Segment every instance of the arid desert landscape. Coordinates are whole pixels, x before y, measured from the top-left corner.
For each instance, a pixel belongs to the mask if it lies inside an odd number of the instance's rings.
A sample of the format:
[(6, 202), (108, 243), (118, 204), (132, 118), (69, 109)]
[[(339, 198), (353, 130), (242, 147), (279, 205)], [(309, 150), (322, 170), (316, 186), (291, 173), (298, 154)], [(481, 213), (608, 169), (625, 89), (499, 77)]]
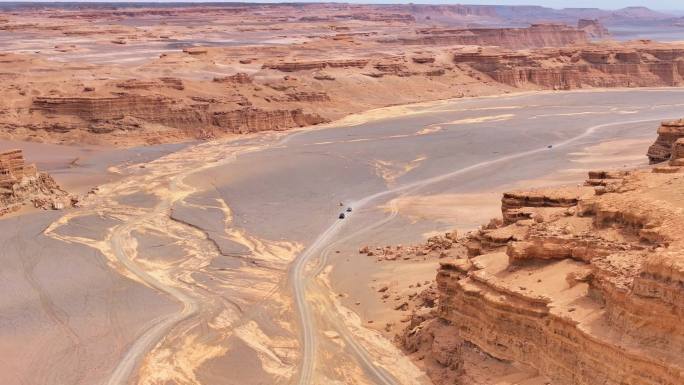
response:
[(539, 5), (284, 3), (0, 3), (0, 383), (11, 385), (340, 385), (344, 384), (419, 385), (684, 385), (684, 168), (684, 12), (642, 6), (556, 9)]

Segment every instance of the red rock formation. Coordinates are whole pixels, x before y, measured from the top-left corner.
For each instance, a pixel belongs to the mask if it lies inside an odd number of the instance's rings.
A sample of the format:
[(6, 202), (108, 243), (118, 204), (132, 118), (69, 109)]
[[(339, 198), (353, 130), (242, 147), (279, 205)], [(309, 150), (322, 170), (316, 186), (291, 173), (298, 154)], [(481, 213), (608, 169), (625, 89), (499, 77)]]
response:
[(663, 162), (669, 160), (672, 154), (672, 148), (676, 141), (681, 138), (684, 138), (684, 119), (680, 120), (662, 122), (661, 126), (658, 129), (658, 136), (655, 142), (648, 149), (647, 155), (651, 164)]
[(330, 101), (330, 97), (324, 92), (306, 92), (302, 91), (300, 92), (295, 92), (287, 94), (288, 98), (288, 101), (295, 102), (325, 102)]
[(27, 203), (32, 202), (35, 207), (60, 209), (72, 204), (72, 200), (56, 183), (48, 174), (38, 172), (35, 165), (26, 165), (21, 150), (11, 150), (0, 153), (0, 216), (17, 210)]
[(422, 29), (417, 31), (417, 37), (401, 37), (394, 40), (383, 40), (383, 42), (397, 42), (407, 45), (458, 45), (497, 46), (517, 49), (521, 48), (558, 47), (587, 42), (587, 36), (585, 31), (563, 25), (551, 24), (534, 24), (527, 28), (488, 28), (466, 29)]
[(241, 72), (234, 75), (222, 77), (218, 77), (213, 79), (214, 82), (222, 83), (243, 84), (248, 84), (252, 82), (252, 78), (246, 73)]
[(430, 56), (414, 56), (416, 57), (412, 57), (412, 61), (419, 64), (426, 64), (433, 63), (435, 62), (435, 58)]
[(133, 90), (151, 90), (160, 87), (167, 87), (172, 89), (181, 90), (185, 89), (184, 85), (181, 79), (169, 77), (160, 77), (162, 78), (148, 80), (136, 79), (130, 79), (117, 83), (116, 87), (124, 89)]
[[(226, 110), (215, 110), (210, 101), (188, 104), (181, 100), (155, 95), (123, 95), (116, 97), (68, 98), (39, 97), (34, 99), (33, 109), (49, 114), (71, 115), (84, 120), (92, 133), (109, 133), (117, 130), (137, 131), (146, 123), (155, 123), (183, 130), (195, 137), (206, 136), (207, 131), (218, 133), (222, 132), (241, 133), (269, 130), (278, 130), (322, 123), (326, 120), (317, 115), (303, 113), (302, 109), (284, 110), (263, 110), (255, 108), (242, 108)], [(307, 96), (312, 100), (323, 97), (319, 94), (298, 94), (303, 98)]]
[(608, 87), (663, 86), (672, 86), (684, 84), (684, 60), (684, 50), (672, 49), (654, 49), (621, 47), (617, 48), (599, 49), (591, 47), (556, 50), (555, 49), (537, 50), (530, 53), (489, 51), (454, 53), (454, 63), (467, 64), (472, 68), (487, 75), (497, 82), (516, 87), (536, 86), (548, 89), (569, 89), (587, 87)]
[(564, 208), (576, 206), (581, 196), (588, 193), (587, 189), (570, 188), (564, 189), (537, 190), (529, 192), (507, 192), (503, 194), (502, 201), (502, 215), (504, 223), (508, 224), (516, 222), (522, 219), (531, 219), (534, 214), (538, 212), (537, 208)]
[(255, 132), (269, 130), (282, 130), (294, 127), (301, 127), (323, 123), (326, 120), (315, 114), (304, 114), (301, 109), (289, 110), (279, 110), (267, 111), (255, 109), (244, 109), (224, 112), (216, 112), (212, 117), (212, 124), (222, 129), (234, 133), (242, 133)]
[[(684, 142), (683, 138), (673, 141), (669, 171), (592, 171), (586, 185), (573, 192), (569, 189), (506, 193), (502, 201), (504, 217), (512, 210), (528, 210), (532, 215), (491, 225), (456, 240), (454, 244), (467, 246), (470, 255), (453, 255), (441, 261), (437, 275), (438, 307), (431, 317), (417, 308), (401, 341), (411, 353), (421, 344), (421, 361), (441, 362), (431, 355), (451, 358), (440, 366), (442, 371), (460, 371), (467, 379), (469, 367), (463, 364), (469, 346), (510, 365), (531, 367), (555, 385), (619, 384), (624, 385), (674, 385), (684, 383), (684, 270), (684, 218), (681, 214), (681, 204), (684, 200), (684, 161)], [(456, 343), (445, 352), (434, 339), (436, 325), (440, 325), (438, 334)], [(442, 384), (443, 373), (428, 367), (436, 383)]]
[(348, 60), (311, 61), (297, 61), (289, 62), (267, 63), (263, 65), (263, 68), (276, 70), (284, 72), (291, 72), (323, 69), (328, 67), (333, 68), (363, 68), (368, 64), (369, 60), (365, 59), (350, 59)]
[(579, 19), (577, 28), (584, 31), (593, 38), (602, 38), (610, 36), (609, 32), (601, 23), (598, 19)]

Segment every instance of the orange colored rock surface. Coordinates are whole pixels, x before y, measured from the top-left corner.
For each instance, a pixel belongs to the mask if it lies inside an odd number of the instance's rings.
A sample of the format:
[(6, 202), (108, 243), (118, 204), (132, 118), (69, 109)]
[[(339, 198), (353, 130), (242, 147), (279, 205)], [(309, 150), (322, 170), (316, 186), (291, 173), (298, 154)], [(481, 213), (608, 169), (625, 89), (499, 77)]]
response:
[[(428, 371), (436, 383), (447, 383), (453, 378), (469, 378), (469, 350), (473, 348), (497, 359), (536, 371), (551, 383), (565, 385), (622, 384), (637, 385), (674, 385), (684, 383), (684, 328), (680, 321), (684, 313), (684, 243), (681, 236), (684, 226), (684, 180), (682, 167), (670, 166), (671, 171), (591, 171), (587, 186), (569, 189), (506, 193), (502, 201), (504, 217), (512, 210), (530, 210), (530, 216), (493, 224), (456, 240), (455, 246), (466, 245), (469, 254), (454, 255), (442, 261), (437, 276), (437, 309), (426, 316), (418, 306), (400, 341), (409, 352), (427, 362)], [(445, 352), (435, 340), (436, 329), (455, 343)], [(673, 158), (680, 159), (682, 139), (674, 142)], [(603, 179), (610, 186), (597, 184)]]
[(6, 45), (0, 55), (2, 69), (0, 87), (0, 138), (67, 143), (104, 143), (122, 146), (201, 139), (267, 130), (281, 130), (332, 121), (348, 115), (390, 105), (514, 92), (518, 90), (565, 89), (596, 87), (670, 86), (682, 84), (684, 46), (680, 43), (663, 44), (645, 41), (627, 43), (607, 42), (590, 43), (587, 34), (602, 34), (602, 24), (617, 21), (665, 23), (669, 16), (638, 7), (610, 12), (595, 10), (558, 11), (541, 7), (505, 7), (450, 5), (263, 4), (255, 7), (243, 4), (183, 5), (160, 4), (140, 6), (27, 7), (13, 4), (0, 23)]
[(35, 164), (26, 164), (21, 150), (11, 150), (0, 153), (0, 216), (18, 210), (27, 203), (31, 203), (36, 207), (58, 209), (70, 206), (73, 202), (71, 198), (64, 192), (48, 174), (38, 172)]
[[(684, 120), (672, 121), (662, 122), (662, 123), (658, 130), (658, 136), (654, 144), (649, 147), (647, 154), (651, 163), (659, 163), (669, 160), (672, 154), (673, 146), (677, 140), (684, 137)], [(678, 152), (675, 156), (676, 158), (680, 157)]]

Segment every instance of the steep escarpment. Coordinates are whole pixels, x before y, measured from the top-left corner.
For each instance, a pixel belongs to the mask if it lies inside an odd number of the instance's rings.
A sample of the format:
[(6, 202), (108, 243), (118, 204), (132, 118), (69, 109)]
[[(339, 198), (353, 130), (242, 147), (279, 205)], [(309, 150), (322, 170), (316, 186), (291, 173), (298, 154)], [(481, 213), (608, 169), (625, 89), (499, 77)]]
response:
[(650, 163), (656, 163), (665, 162), (671, 158), (673, 146), (677, 140), (684, 137), (684, 120), (676, 120), (674, 121), (667, 121), (662, 123), (657, 132), (658, 136), (656, 140), (649, 148), (647, 153)]
[(579, 19), (578, 22), (577, 28), (586, 32), (589, 37), (596, 38), (604, 38), (610, 36), (610, 32), (602, 24), (598, 19)]
[[(434, 380), (438, 383), (451, 383), (444, 379), (468, 378), (468, 352), (474, 349), (497, 360), (532, 369), (552, 384), (569, 385), (618, 384), (625, 385), (673, 385), (684, 383), (684, 327), (680, 321), (684, 313), (684, 219), (681, 214), (684, 203), (684, 167), (677, 161), (683, 154), (684, 141), (675, 141), (670, 165), (646, 171), (598, 171), (590, 173), (586, 185), (577, 187), (505, 193), (502, 203), (503, 221), (495, 221), (456, 240), (453, 245), (464, 247), (468, 252), (447, 255), (441, 259), (437, 277), (437, 307), (429, 312), (417, 308), (400, 342), (412, 354), (429, 363)], [(441, 335), (449, 336), (451, 343), (447, 350), (434, 339)]]
[[(266, 88), (252, 101), (255, 87), (250, 76), (243, 73), (213, 79), (210, 83), (166, 77), (92, 83), (74, 91), (68, 89), (39, 96), (18, 95), (18, 99), (26, 107), (16, 108), (13, 115), (5, 115), (0, 122), (9, 132), (27, 132), (37, 135), (47, 133), (73, 141), (104, 141), (124, 144), (153, 143), (189, 139), (203, 139), (217, 137), (228, 134), (248, 133), (269, 130), (281, 130), (318, 124), (328, 120), (318, 115), (304, 110), (306, 103), (329, 100), (326, 94), (292, 86)], [(248, 89), (253, 93), (246, 96)]]
[(549, 47), (549, 46), (558, 47), (580, 43), (588, 42), (588, 34), (583, 30), (560, 24), (534, 24), (527, 28), (483, 28), (461, 29), (429, 28), (416, 30), (416, 36), (399, 37), (395, 40), (380, 40), (384, 42), (397, 42), (404, 45), (423, 45), (427, 46), (444, 45), (463, 45), (496, 46), (514, 49)]
[(23, 205), (30, 203), (36, 207), (58, 209), (70, 206), (74, 202), (68, 194), (59, 188), (57, 184), (47, 173), (39, 172), (34, 164), (26, 164), (21, 150), (0, 151), (0, 216), (20, 209)]
[(454, 62), (460, 65), (465, 65), (488, 76), (494, 81), (518, 88), (533, 87), (564, 90), (588, 87), (632, 87), (655, 86), (677, 86), (684, 83), (684, 50), (670, 47), (627, 46), (606, 47), (592, 46), (562, 49), (548, 49), (534, 50), (530, 52), (514, 51), (480, 50), (473, 52), (456, 52), (453, 57)]
[(313, 114), (306, 114), (300, 109), (285, 110), (283, 109), (267, 110), (251, 107), (247, 107), (225, 110), (215, 104), (215, 100), (193, 99), (191, 103), (163, 96), (122, 95), (114, 97), (73, 98), (67, 97), (36, 97), (33, 102), (33, 110), (50, 115), (68, 115), (82, 119), (93, 133), (110, 133), (117, 129), (133, 131), (141, 129), (143, 124), (156, 123), (167, 127), (181, 129), (193, 135), (209, 132), (247, 133), (268, 130), (279, 130), (322, 123), (326, 120)]

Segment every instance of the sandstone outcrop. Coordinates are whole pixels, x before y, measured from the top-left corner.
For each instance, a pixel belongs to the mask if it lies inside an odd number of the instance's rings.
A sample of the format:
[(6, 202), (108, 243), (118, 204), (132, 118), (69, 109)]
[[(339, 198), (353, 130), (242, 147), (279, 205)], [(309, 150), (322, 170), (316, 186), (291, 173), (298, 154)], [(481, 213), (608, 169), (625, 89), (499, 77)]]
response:
[(212, 124), (217, 127), (235, 133), (242, 133), (255, 132), (269, 130), (282, 130), (295, 127), (301, 127), (319, 124), (327, 121), (316, 114), (305, 114), (301, 109), (289, 110), (278, 110), (266, 111), (255, 109), (244, 109), (239, 110), (215, 113), (212, 118)]
[(252, 83), (252, 78), (246, 73), (241, 72), (234, 75), (227, 76), (223, 77), (216, 77), (212, 80), (215, 82), (222, 83), (243, 84), (247, 84)]
[[(684, 313), (684, 218), (681, 214), (681, 203), (684, 199), (684, 169), (677, 160), (684, 156), (684, 140), (678, 139), (672, 144), (669, 171), (592, 171), (585, 186), (568, 189), (505, 193), (502, 203), (504, 219), (457, 239), (453, 246), (465, 245), (469, 254), (451, 256), (440, 261), (437, 277), (438, 306), (428, 316), (418, 307), (399, 342), (411, 353), (421, 346), (420, 357), (433, 364), (446, 356), (451, 357), (441, 365), (441, 372), (430, 370), (436, 383), (446, 383), (444, 371), (468, 372), (467, 353), (471, 346), (498, 360), (531, 368), (554, 384), (569, 385), (619, 384), (624, 385), (672, 385), (684, 383), (684, 327), (680, 321)], [(440, 335), (447, 335), (451, 341), (459, 341), (446, 352), (434, 341), (436, 324)], [(521, 210), (530, 211), (528, 216), (510, 215)]]
[(649, 148), (647, 154), (651, 164), (664, 162), (670, 159), (673, 147), (678, 139), (684, 138), (684, 120), (679, 120), (662, 122), (661, 126), (658, 129), (658, 136), (656, 140)]
[(544, 49), (527, 52), (486, 51), (470, 52), (458, 52), (454, 54), (454, 63), (466, 64), (497, 82), (520, 88), (535, 86), (547, 89), (571, 89), (589, 87), (641, 87), (650, 85), (673, 86), (684, 84), (684, 50), (674, 49), (621, 46), (614, 48), (586, 47), (553, 50)]
[[(534, 24), (527, 28), (483, 28), (461, 29), (417, 29), (417, 36), (411, 37), (400, 37), (395, 41), (405, 45), (423, 45), (427, 46), (442, 45), (465, 45), (488, 46), (497, 46), (514, 49), (548, 47), (560, 47), (580, 43), (586, 43), (588, 39), (585, 31), (563, 25), (553, 24)], [(384, 43), (392, 40), (383, 40)]]
[(26, 164), (21, 150), (11, 150), (0, 153), (0, 216), (20, 209), (23, 205), (30, 203), (37, 207), (43, 208), (60, 209), (70, 206), (73, 202), (71, 197), (67, 193), (60, 189), (56, 182), (46, 173), (38, 172), (35, 164)]
[[(0, 134), (6, 138), (65, 143), (115, 144), (123, 146), (211, 138), (241, 132), (298, 127), (307, 122), (329, 121), (375, 108), (433, 100), (492, 95), (523, 90), (605, 87), (674, 86), (683, 84), (684, 49), (682, 43), (588, 41), (605, 33), (602, 24), (622, 18), (657, 20), (661, 15), (640, 8), (609, 12), (597, 10), (553, 10), (540, 7), (433, 5), (286, 4), (251, 6), (247, 5), (200, 5), (127, 7), (51, 7), (39, 10), (23, 5), (3, 16), (8, 20), (0, 25), (6, 36), (6, 49), (0, 55), (1, 71)], [(169, 19), (146, 28), (136, 28), (142, 17)]]
[(365, 59), (341, 59), (339, 60), (311, 61), (293, 61), (289, 62), (267, 63), (263, 65), (263, 68), (276, 70), (284, 72), (290, 72), (314, 70), (318, 70), (326, 68), (363, 68), (368, 64), (369, 60)]
[(604, 38), (610, 36), (610, 32), (601, 23), (598, 19), (579, 19), (578, 22), (577, 28), (586, 32), (590, 37), (595, 38)]
[[(245, 133), (269, 130), (279, 130), (323, 123), (327, 120), (315, 114), (308, 114), (297, 108), (288, 110), (283, 109), (267, 110), (252, 107), (224, 109), (213, 100), (197, 99), (191, 103), (165, 96), (152, 95), (123, 94), (115, 97), (85, 97), (73, 98), (51, 97), (36, 97), (33, 102), (33, 109), (49, 115), (68, 115), (82, 119), (92, 133), (111, 133), (115, 131), (126, 131), (133, 135), (147, 124), (157, 124), (182, 130), (191, 137), (200, 138), (225, 133)], [(290, 94), (292, 100), (303, 101), (325, 100), (325, 94)]]

